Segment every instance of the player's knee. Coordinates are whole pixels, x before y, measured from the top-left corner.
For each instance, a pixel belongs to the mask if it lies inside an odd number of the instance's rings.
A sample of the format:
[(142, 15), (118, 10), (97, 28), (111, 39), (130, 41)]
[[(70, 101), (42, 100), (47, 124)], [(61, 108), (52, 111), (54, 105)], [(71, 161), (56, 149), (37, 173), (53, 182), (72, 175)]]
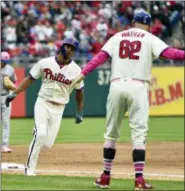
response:
[(36, 134), (37, 138), (42, 139), (43, 139), (43, 140), (47, 138), (47, 127), (46, 129), (45, 125), (39, 124), (40, 125), (36, 125), (36, 128), (35, 126), (34, 130)]
[(104, 148), (109, 148), (116, 149), (116, 140), (112, 140), (106, 139), (104, 143)]
[(119, 137), (119, 135), (114, 135), (104, 134), (104, 139), (109, 140), (117, 141), (117, 140)]
[(10, 121), (8, 120), (2, 120), (3, 123), (2, 124), (5, 128), (9, 128), (10, 126)]
[(44, 147), (48, 149), (49, 149), (53, 146), (54, 142), (48, 141), (47, 140), (44, 144)]
[(114, 128), (109, 128), (111, 129), (107, 128), (107, 130), (105, 134), (104, 133), (104, 138), (108, 140), (112, 140), (115, 141), (120, 137), (120, 132), (118, 131)]
[(135, 143), (137, 142), (133, 143), (133, 150), (145, 150), (146, 148), (146, 147), (145, 143)]
[(133, 149), (145, 149), (145, 146), (147, 138), (147, 130), (143, 130), (145, 131), (132, 131), (132, 139)]
[(136, 130), (140, 130), (147, 129), (148, 128), (147, 124), (144, 120), (140, 119), (141, 120), (137, 119), (133, 119), (135, 120), (130, 120), (129, 124), (131, 128), (131, 129)]
[(133, 149), (145, 149), (146, 141), (146, 136), (142, 135), (140, 136), (138, 136), (132, 137), (132, 141)]
[(47, 132), (45, 131), (38, 131), (37, 129), (37, 137), (38, 139), (42, 139), (43, 140), (47, 138)]
[(45, 143), (44, 146), (44, 148), (50, 149), (52, 146), (51, 144)]

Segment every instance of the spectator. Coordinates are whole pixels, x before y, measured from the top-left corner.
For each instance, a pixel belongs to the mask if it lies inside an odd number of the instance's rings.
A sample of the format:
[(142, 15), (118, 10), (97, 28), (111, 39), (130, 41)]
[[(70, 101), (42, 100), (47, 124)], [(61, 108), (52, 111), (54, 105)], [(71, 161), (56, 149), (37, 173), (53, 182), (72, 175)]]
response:
[(14, 19), (9, 19), (11, 20), (7, 21), (7, 24), (3, 30), (3, 36), (5, 40), (5, 41), (7, 44), (7, 48), (11, 48), (11, 49), (16, 47), (17, 36), (16, 31), (16, 20)]
[(16, 27), (17, 41), (18, 44), (23, 43), (28, 43), (28, 39), (29, 33), (28, 35), (29, 29), (28, 24), (22, 15), (18, 20), (17, 23)]
[(45, 27), (45, 31), (44, 29), (45, 33), (46, 41), (48, 41), (52, 40), (54, 36), (54, 32), (53, 28), (51, 24), (48, 20), (45, 20), (44, 23)]
[(80, 15), (74, 15), (74, 17), (71, 22), (72, 26), (72, 30), (74, 34), (74, 36), (76, 36), (79, 40), (79, 36), (81, 31), (81, 22), (79, 16)]
[(152, 33), (153, 34), (157, 36), (161, 37), (161, 36), (163, 30), (163, 26), (159, 19), (155, 18), (152, 27), (151, 25), (151, 29), (150, 29)]
[(108, 27), (107, 22), (106, 24), (104, 18), (101, 18), (99, 23), (97, 23), (96, 30), (100, 33), (100, 37), (103, 37), (101, 38), (106, 39), (107, 34), (108, 30)]
[[(2, 29), (2, 35), (1, 37), (2, 47), (6, 49), (9, 48), (13, 52), (18, 55), (17, 49), (22, 50), (21, 55), (29, 54), (32, 55), (34, 51), (27, 51), (32, 47), (31, 49), (36, 46), (40, 50), (36, 53), (39, 55), (39, 52), (47, 54), (46, 49), (50, 50), (53, 43), (53, 37), (56, 40), (60, 40), (65, 37), (70, 37), (74, 36), (79, 40), (83, 40), (84, 47), (89, 47), (90, 52), (98, 49), (100, 41), (105, 43), (106, 39), (110, 38), (110, 36), (115, 34), (119, 30), (123, 30), (131, 27), (131, 21), (135, 13), (140, 10), (145, 10), (149, 7), (153, 20), (151, 31), (152, 33), (160, 37), (165, 41), (169, 41), (169, 38), (174, 38), (174, 33), (179, 35), (178, 38), (185, 33), (185, 24), (184, 3), (179, 1), (153, 1), (149, 2), (145, 1), (115, 1), (111, 2), (103, 1), (94, 1), (90, 2), (86, 1), (79, 1), (75, 2), (65, 1), (18, 1), (1, 1), (1, 11), (2, 21), (1, 25)], [(86, 33), (88, 35), (90, 40), (86, 40), (82, 35)], [(89, 52), (80, 50), (82, 54), (88, 56)], [(94, 41), (94, 32), (99, 33), (98, 37)], [(24, 49), (20, 48), (24, 43)]]

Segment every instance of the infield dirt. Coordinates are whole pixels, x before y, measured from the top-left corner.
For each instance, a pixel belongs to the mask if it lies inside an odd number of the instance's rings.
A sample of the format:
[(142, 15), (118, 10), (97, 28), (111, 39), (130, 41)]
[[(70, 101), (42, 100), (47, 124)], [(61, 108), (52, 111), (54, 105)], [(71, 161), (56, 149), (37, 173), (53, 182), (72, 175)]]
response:
[[(96, 176), (95, 174), (102, 171), (103, 165), (103, 144), (97, 143), (78, 143), (74, 144), (58, 144), (54, 145), (51, 149), (42, 149), (39, 158), (37, 169), (42, 170), (51, 170), (50, 172), (45, 171), (43, 172), (38, 172), (38, 175), (45, 174), (52, 174), (54, 175), (59, 174), (77, 176), (84, 176), (80, 172), (83, 171), (88, 171), (89, 175), (85, 174), (85, 176)], [(184, 175), (184, 142), (151, 142), (147, 144), (146, 160), (145, 169), (144, 173), (157, 174), (165, 174), (180, 175)], [(125, 143), (117, 143), (117, 148), (115, 161), (114, 161), (112, 173), (114, 178), (123, 178), (127, 177), (126, 173), (133, 173), (134, 171), (132, 161), (132, 148), (131, 144)], [(2, 162), (19, 163), (26, 164), (27, 159), (28, 145), (24, 146), (12, 146), (13, 153), (2, 153)], [(150, 177), (147, 177), (147, 179), (163, 179), (184, 180), (184, 178), (174, 177), (167, 177), (154, 176)], [(24, 173), (22, 172), (17, 172), (7, 171), (4, 173)], [(61, 170), (63, 172), (52, 172), (52, 170)], [(63, 171), (74, 171), (74, 173), (66, 173)], [(126, 175), (120, 175), (116, 173), (122, 173)]]

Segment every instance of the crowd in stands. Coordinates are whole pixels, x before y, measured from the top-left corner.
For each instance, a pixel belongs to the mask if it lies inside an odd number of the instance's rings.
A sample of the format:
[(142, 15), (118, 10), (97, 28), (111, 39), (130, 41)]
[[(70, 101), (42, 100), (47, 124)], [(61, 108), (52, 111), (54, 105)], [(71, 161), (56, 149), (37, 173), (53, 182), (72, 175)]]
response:
[[(1, 49), (8, 50), (13, 57), (21, 56), (30, 57), (44, 57), (54, 55), (56, 51), (61, 44), (63, 38), (74, 36), (79, 40), (80, 44), (76, 57), (84, 58), (88, 60), (98, 52), (107, 39), (119, 31), (130, 28), (132, 24), (132, 20), (135, 13), (141, 10), (146, 10), (151, 13), (153, 20), (151, 27), (151, 32), (165, 41), (173, 38), (174, 40), (170, 42), (173, 47), (183, 49), (184, 45), (180, 35), (185, 33), (185, 15), (183, 10), (185, 7), (184, 2), (180, 1), (5, 1), (1, 1)], [(179, 36), (173, 36), (175, 29), (178, 29)]]

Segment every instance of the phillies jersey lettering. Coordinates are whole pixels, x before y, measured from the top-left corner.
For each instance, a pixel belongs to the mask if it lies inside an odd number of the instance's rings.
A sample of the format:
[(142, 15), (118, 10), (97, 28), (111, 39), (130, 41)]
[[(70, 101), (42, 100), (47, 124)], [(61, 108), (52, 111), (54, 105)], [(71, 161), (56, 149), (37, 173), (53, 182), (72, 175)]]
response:
[(66, 84), (67, 85), (69, 85), (73, 82), (71, 80), (67, 79), (66, 78), (63, 74), (59, 73), (57, 73), (53, 74), (53, 73), (49, 68), (45, 68), (45, 70), (44, 68), (45, 78), (49, 78), (49, 79), (53, 80)]
[[(76, 78), (81, 72), (81, 68), (73, 61), (71, 61), (68, 65), (64, 65), (61, 69), (54, 56), (51, 57), (45, 58), (36, 63), (30, 71), (30, 75), (35, 79), (42, 78), (42, 83), (38, 96), (39, 97), (43, 98), (49, 101), (52, 101), (59, 104), (67, 104), (69, 101), (70, 95), (73, 91), (73, 87), (71, 86), (72, 80)], [(75, 85), (74, 89), (79, 89), (83, 88), (84, 84), (83, 80), (82, 82), (79, 83)]]
[(151, 81), (151, 70), (152, 66), (153, 58), (154, 57), (158, 58), (164, 49), (165, 49), (169, 46), (157, 37), (150, 33), (144, 30), (137, 28), (131, 28), (131, 29), (119, 32), (110, 38), (107, 42), (102, 48), (102, 50), (107, 52), (112, 58), (111, 65), (112, 72), (111, 76), (111, 80), (117, 78), (132, 78), (147, 81)]

